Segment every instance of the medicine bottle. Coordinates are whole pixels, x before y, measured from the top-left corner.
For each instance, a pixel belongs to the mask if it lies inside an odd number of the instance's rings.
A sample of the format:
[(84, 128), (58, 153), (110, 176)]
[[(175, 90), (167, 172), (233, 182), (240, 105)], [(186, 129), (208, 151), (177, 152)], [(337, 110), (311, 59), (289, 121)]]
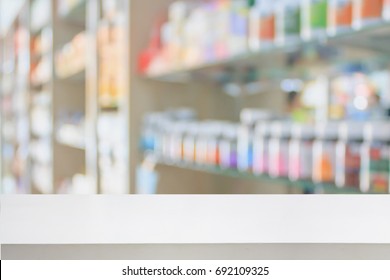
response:
[(219, 153), (220, 153), (218, 144), (222, 136), (222, 129), (223, 123), (221, 122), (213, 122), (208, 126), (207, 149), (207, 157), (206, 161), (208, 165), (215, 166), (219, 166)]
[(377, 23), (382, 19), (383, 9), (384, 0), (354, 0), (353, 22), (354, 28), (361, 28), (365, 26)]
[(272, 122), (270, 130), (271, 137), (269, 141), (269, 175), (276, 178), (279, 177), (288, 177), (289, 163), (289, 143), (291, 136), (291, 122), (286, 122), (276, 121)]
[(219, 166), (223, 169), (237, 169), (237, 143), (238, 125), (233, 123), (227, 123), (222, 128), (222, 136), (219, 142)]
[(293, 124), (291, 131), (291, 138), (289, 150), (289, 179), (293, 181), (302, 180), (311, 180), (312, 178), (313, 147), (313, 144), (315, 136), (315, 130), (313, 125), (309, 124)]
[(189, 123), (185, 132), (183, 139), (183, 161), (188, 164), (194, 164), (195, 160), (196, 142), (196, 136), (197, 138), (199, 124), (195, 122), (191, 123)]
[(336, 143), (338, 136), (338, 122), (329, 122), (327, 123), (321, 123), (316, 125), (316, 139), (313, 145), (313, 181), (316, 183), (334, 183), (335, 179), (336, 150)]
[(258, 121), (264, 120), (270, 120), (273, 116), (270, 112), (262, 110), (252, 109), (244, 109), (240, 115), (241, 122), (238, 133), (238, 161), (237, 163), (239, 171), (246, 172), (252, 171), (253, 165), (253, 138), (255, 126)]
[(364, 123), (360, 122), (342, 122), (339, 127), (339, 138), (338, 142), (336, 146), (336, 175), (335, 180), (336, 186), (341, 187), (350, 187), (359, 188), (360, 186), (361, 155), (361, 151), (363, 139), (363, 133)]
[(280, 1), (276, 3), (276, 44), (281, 45), (288, 44), (299, 40), (301, 28), (301, 13), (300, 0), (288, 0), (284, 1)]
[(270, 128), (270, 123), (262, 121), (257, 123), (255, 130), (254, 139), (254, 151), (253, 166), (253, 170), (254, 174), (261, 175), (268, 174), (269, 154), (269, 150)]
[(364, 141), (362, 149), (362, 163), (361, 182), (360, 188), (362, 192), (370, 192), (389, 193), (389, 182), (390, 170), (389, 166), (390, 152), (390, 123), (387, 121), (380, 121), (366, 124), (364, 128)]
[(390, 21), (390, 0), (384, 0), (383, 14), (383, 18), (388, 21)]
[(327, 27), (328, 2), (328, 0), (301, 0), (301, 8), (302, 18), (301, 25), (302, 37), (306, 40), (324, 35)]
[(262, 47), (266, 47), (271, 45), (275, 41), (276, 23), (276, 9), (277, 7), (274, 1), (261, 0), (257, 0), (254, 6), (250, 9), (249, 16), (249, 47), (253, 50), (257, 50)]
[(353, 0), (330, 0), (328, 6), (329, 4), (328, 11), (328, 31), (330, 35), (334, 35), (341, 32), (348, 30), (352, 27), (353, 11)]

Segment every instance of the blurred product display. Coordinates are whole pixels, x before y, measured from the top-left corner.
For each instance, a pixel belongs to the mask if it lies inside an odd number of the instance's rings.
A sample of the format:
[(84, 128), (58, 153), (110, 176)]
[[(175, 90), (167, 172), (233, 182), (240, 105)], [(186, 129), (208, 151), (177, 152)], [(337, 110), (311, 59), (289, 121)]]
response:
[[(172, 3), (168, 10), (168, 21), (155, 27), (148, 47), (139, 57), (139, 71), (151, 75), (158, 75), (177, 70), (186, 69), (248, 53), (255, 51), (265, 51), (280, 46), (296, 44), (300, 41), (314, 40), (347, 32), (352, 33), (371, 26), (389, 18), (389, 4), (385, 0), (284, 0), (274, 1), (256, 0), (252, 1), (242, 0), (213, 0), (205, 2), (194, 2), (179, 1)], [(213, 33), (209, 30), (219, 30)], [(216, 16), (207, 16), (211, 14)]]
[(384, 0), (144, 0), (24, 0), (14, 17), (0, 35), (0, 193), (64, 194), (96, 194), (161, 193), (165, 194), (236, 193), (276, 194), (311, 193), (367, 194), (390, 193), (390, 0)]
[[(390, 134), (388, 129), (389, 123), (385, 122), (378, 123), (358, 122), (332, 122), (321, 124), (294, 124), (287, 120), (281, 120), (269, 122), (260, 119), (256, 127), (245, 126), (243, 122), (248, 120), (244, 117), (241, 123), (229, 123), (215, 120), (203, 121), (192, 118), (181, 117), (180, 111), (169, 111), (158, 113), (153, 113), (145, 116), (141, 141), (141, 149), (147, 154), (154, 154), (161, 163), (178, 165), (187, 168), (201, 168), (205, 170), (212, 168), (219, 170), (236, 170), (244, 176), (249, 173), (260, 178), (266, 176), (272, 178), (282, 178), (304, 184), (310, 181), (315, 185), (327, 184), (337, 188), (354, 188), (359, 192), (386, 193), (390, 192), (389, 185)], [(261, 114), (264, 119), (265, 111), (245, 109), (242, 115), (257, 115)], [(241, 168), (237, 163), (240, 157), (244, 159)], [(374, 132), (373, 127), (381, 127), (382, 131)], [(240, 132), (240, 127), (247, 128)], [(244, 145), (238, 143), (252, 143)], [(250, 148), (253, 143), (254, 149)]]

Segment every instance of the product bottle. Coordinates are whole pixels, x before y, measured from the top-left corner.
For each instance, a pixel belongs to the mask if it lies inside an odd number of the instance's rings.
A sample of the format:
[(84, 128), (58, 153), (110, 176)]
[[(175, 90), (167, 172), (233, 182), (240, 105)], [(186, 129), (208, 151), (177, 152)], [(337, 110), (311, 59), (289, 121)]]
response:
[(229, 52), (230, 57), (247, 51), (248, 45), (248, 40), (249, 10), (251, 6), (248, 4), (246, 0), (237, 0), (235, 1), (229, 1), (231, 6), (230, 15), (230, 32), (228, 40), (227, 39), (228, 44)]
[(221, 126), (224, 125), (220, 122), (214, 122), (210, 124), (209, 129), (207, 143), (207, 159), (206, 161), (208, 165), (213, 166), (219, 166), (219, 146), (218, 144), (221, 138), (222, 134)]
[(280, 1), (275, 4), (276, 6), (276, 43), (279, 45), (290, 44), (299, 40), (300, 33), (301, 27), (301, 13), (300, 0), (288, 0), (284, 1)]
[(266, 111), (253, 109), (244, 109), (241, 113), (240, 117), (241, 121), (238, 133), (238, 169), (243, 172), (252, 171), (253, 163), (253, 137), (255, 126), (258, 121), (264, 120), (270, 120), (273, 115)]
[(289, 163), (289, 141), (291, 137), (291, 123), (287, 122), (282, 122), (278, 121), (271, 124), (271, 138), (269, 141), (269, 175), (274, 178), (283, 177), (288, 177)]
[(334, 183), (335, 179), (336, 150), (336, 143), (338, 136), (338, 123), (334, 122), (330, 122), (328, 123), (323, 123), (317, 124), (316, 129), (316, 139), (313, 145), (313, 181), (316, 183)]
[(328, 32), (330, 35), (334, 35), (337, 33), (342, 32), (351, 28), (352, 27), (353, 9), (353, 0), (330, 0), (328, 4)]
[(164, 120), (161, 124), (162, 136), (162, 147), (161, 151), (162, 151), (161, 155), (161, 159), (167, 162), (172, 163), (171, 156), (170, 158), (171, 154), (172, 127), (174, 124), (172, 121), (167, 119), (168, 120)]
[(219, 142), (219, 166), (223, 169), (237, 169), (237, 144), (238, 124), (225, 124), (222, 129), (222, 136)]
[(254, 174), (261, 175), (268, 174), (269, 152), (268, 146), (269, 148), (270, 129), (270, 125), (268, 122), (260, 121), (256, 126), (254, 138), (254, 151), (253, 166), (253, 170)]
[(196, 150), (195, 152), (196, 164), (204, 166), (208, 164), (208, 142), (210, 138), (210, 131), (211, 131), (210, 127), (212, 126), (212, 122), (208, 121), (204, 121), (206, 122), (201, 123), (199, 127), (198, 135), (196, 141)]
[(194, 122), (187, 126), (187, 130), (184, 136), (183, 141), (183, 158), (184, 162), (189, 164), (193, 164), (195, 160), (195, 151), (196, 149), (195, 142), (198, 131), (198, 123)]
[(291, 134), (292, 138), (289, 145), (289, 179), (293, 181), (304, 180), (312, 180), (312, 172), (313, 150), (313, 145), (315, 134), (314, 126), (309, 124), (294, 124), (291, 130)]
[(362, 122), (345, 122), (339, 125), (339, 140), (336, 146), (336, 173), (335, 182), (337, 187), (341, 188), (345, 187), (349, 187), (360, 188), (360, 181), (361, 159), (361, 150), (363, 139), (363, 127), (364, 127)]
[(273, 43), (275, 39), (276, 25), (276, 20), (275, 22), (276, 16), (275, 12), (276, 10), (276, 1), (263, 1), (261, 5), (260, 6), (260, 41), (262, 46), (264, 47), (268, 46)]
[(384, 0), (354, 0), (353, 23), (354, 27), (358, 29), (363, 27), (369, 25), (377, 23), (382, 19), (383, 9)]
[(324, 36), (327, 26), (328, 0), (302, 0), (301, 5), (302, 20), (301, 23), (302, 24), (301, 31), (302, 38), (305, 40), (309, 40), (313, 38)]
[(248, 41), (249, 49), (253, 51), (256, 51), (260, 49), (260, 19), (261, 21), (260, 6), (261, 0), (256, 0), (253, 6), (250, 8), (249, 13), (249, 39)]
[(383, 14), (383, 18), (388, 21), (390, 21), (390, 0), (384, 0)]
[(390, 123), (386, 121), (369, 123), (364, 126), (364, 142), (362, 148), (362, 168), (360, 182), (360, 188), (362, 192), (369, 192), (390, 193), (390, 189), (389, 185), (390, 179)]
[(188, 123), (180, 121), (178, 122), (177, 122), (172, 126), (170, 140), (170, 151), (169, 158), (175, 163), (180, 163), (183, 159), (183, 139), (185, 130), (188, 125)]

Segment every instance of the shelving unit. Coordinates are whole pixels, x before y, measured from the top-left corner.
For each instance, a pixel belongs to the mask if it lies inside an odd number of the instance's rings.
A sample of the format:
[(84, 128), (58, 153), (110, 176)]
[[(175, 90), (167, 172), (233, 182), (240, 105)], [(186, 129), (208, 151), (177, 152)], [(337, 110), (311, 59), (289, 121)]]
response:
[(27, 62), (30, 56), (29, 47), (29, 37), (27, 28), (29, 19), (28, 8), (28, 3), (25, 3), (3, 39), (2, 81), (1, 96), (1, 117), (2, 121), (1, 130), (1, 153), (3, 161), (1, 165), (1, 180), (2, 192), (7, 193), (30, 193), (29, 160), (28, 155), (29, 151), (29, 138), (28, 133), (29, 129), (28, 104), (29, 82), (28, 84), (29, 65)]
[(98, 88), (97, 107), (97, 144), (99, 189), (101, 193), (112, 194), (124, 194), (129, 193), (129, 178), (128, 174), (129, 158), (129, 152), (128, 148), (129, 138), (128, 132), (129, 128), (129, 79), (128, 51), (130, 47), (128, 38), (129, 28), (129, 12), (130, 6), (128, 1), (122, 0), (111, 1), (98, 1), (98, 16), (96, 24), (97, 52), (97, 67), (96, 75)]
[[(24, 59), (29, 70), (29, 75), (25, 77), (26, 94), (28, 107), (22, 109), (28, 113), (28, 135), (25, 139), (25, 145), (28, 150), (25, 154), (26, 161), (32, 165), (24, 168), (29, 176), (22, 174), (26, 184), (31, 182), (31, 187), (15, 187), (16, 178), (12, 173), (12, 161), (15, 161), (14, 153), (15, 143), (9, 144), (3, 133), (7, 129), (2, 129), (1, 138), (2, 153), (1, 168), (4, 181), (2, 192), (20, 192), (41, 194), (70, 193), (129, 193), (128, 164), (128, 120), (129, 116), (128, 99), (129, 90), (128, 79), (129, 66), (126, 60), (127, 50), (129, 46), (128, 38), (129, 26), (129, 2), (121, 0), (108, 1), (96, 0), (79, 0), (75, 1), (59, 0), (28, 0), (4, 40), (5, 55), (10, 58), (1, 63), (1, 79), (5, 82), (1, 89), (2, 99), (2, 108), (7, 106), (8, 111), (2, 111), (1, 122), (4, 126), (17, 127), (2, 121), (5, 117), (17, 115), (11, 112), (14, 99), (9, 93), (15, 83), (12, 79), (16, 70), (9, 71), (10, 64), (16, 64), (13, 42), (15, 29), (20, 25), (27, 29), (30, 36), (27, 40), (28, 59)], [(116, 99), (108, 105), (104, 101), (104, 83), (100, 69), (116, 69), (114, 75), (119, 79), (114, 83), (110, 83), (109, 93)], [(110, 39), (106, 45), (110, 57), (103, 57), (103, 50), (98, 49), (98, 37), (104, 27), (110, 30)], [(112, 30), (121, 32), (119, 37), (111, 38)], [(107, 177), (119, 178), (111, 182)], [(109, 9), (113, 14), (107, 15)]]
[(54, 68), (53, 73), (54, 77), (54, 97), (53, 110), (54, 132), (54, 145), (53, 149), (54, 157), (54, 177), (53, 184), (55, 193), (95, 193), (95, 187), (92, 180), (89, 177), (86, 156), (86, 143), (83, 142), (86, 136), (86, 113), (87, 96), (86, 93), (86, 66), (87, 54), (86, 50), (87, 32), (87, 1), (56, 1), (53, 13), (55, 19), (54, 24), (53, 42), (54, 56)]
[[(50, 194), (54, 192), (53, 185), (53, 140), (53, 112), (52, 108), (53, 96), (53, 76), (52, 72), (53, 66), (53, 46), (52, 42), (53, 32), (53, 17), (51, 12), (53, 9), (52, 1), (44, 0), (30, 0), (30, 5), (31, 9), (30, 16), (30, 32), (31, 36), (30, 41), (31, 48), (30, 69), (30, 137), (31, 177), (32, 189), (32, 193), (37, 193)], [(43, 9), (47, 13), (42, 13)]]

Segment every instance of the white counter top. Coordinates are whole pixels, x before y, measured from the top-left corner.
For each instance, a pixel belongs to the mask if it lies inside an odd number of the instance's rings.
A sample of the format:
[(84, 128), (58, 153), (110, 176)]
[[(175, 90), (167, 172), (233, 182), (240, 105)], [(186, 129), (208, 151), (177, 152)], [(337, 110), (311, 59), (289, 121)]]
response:
[(343, 243), (390, 244), (390, 196), (300, 196), (296, 195), (284, 196), (177, 196), (1, 196), (1, 244), (211, 244), (290, 243)]

